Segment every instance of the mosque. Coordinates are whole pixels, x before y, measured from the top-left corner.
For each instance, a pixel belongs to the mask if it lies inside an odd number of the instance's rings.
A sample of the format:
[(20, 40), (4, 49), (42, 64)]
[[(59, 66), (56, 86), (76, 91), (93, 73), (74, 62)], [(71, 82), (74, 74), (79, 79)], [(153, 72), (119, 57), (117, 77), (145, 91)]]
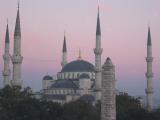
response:
[(55, 102), (63, 103), (75, 100), (80, 99), (87, 101), (93, 102), (97, 100), (100, 100), (101, 96), (101, 91), (100, 93), (101, 85), (101, 56), (102, 52), (101, 43), (101, 31), (100, 26), (99, 9), (98, 12), (97, 21), (96, 40), (96, 47), (94, 50), (96, 62), (95, 66), (91, 63), (81, 58), (81, 54), (79, 51), (79, 55), (78, 59), (70, 62), (67, 61), (67, 50), (66, 37), (64, 34), (64, 40), (62, 52), (62, 60), (61, 64), (62, 68), (60, 72), (57, 73), (57, 76), (55, 80), (52, 76), (47, 75), (43, 77), (42, 83), (43, 93), (46, 98)]
[[(42, 84), (42, 93), (44, 97), (48, 100), (50, 100), (56, 102), (63, 103), (79, 99), (82, 99), (93, 102), (101, 99), (101, 56), (102, 52), (101, 43), (101, 29), (100, 25), (99, 8), (98, 9), (97, 21), (96, 36), (96, 43), (94, 51), (95, 55), (95, 65), (87, 61), (82, 59), (80, 53), (78, 59), (70, 62), (67, 61), (67, 48), (66, 37), (64, 34), (64, 40), (62, 52), (62, 61), (61, 63), (62, 67), (61, 71), (57, 73), (56, 79), (55, 79), (51, 76), (47, 75), (43, 77)], [(4, 53), (3, 57), (4, 61), (4, 67), (3, 74), (4, 82), (3, 80), (4, 86), (10, 85), (8, 86), (22, 86), (21, 71), (21, 66), (23, 59), (22, 55), (21, 54), (21, 34), (19, 4), (18, 5), (17, 16), (16, 20), (14, 36), (13, 55), (10, 55), (10, 48), (9, 27), (7, 22), (6, 32)], [(12, 70), (12, 79), (11, 76), (10, 62), (12, 62), (13, 69)]]
[[(64, 40), (62, 52), (62, 61), (61, 63), (62, 67), (61, 71), (57, 73), (57, 75), (56, 79), (51, 76), (47, 75), (43, 77), (42, 84), (42, 95), (48, 100), (50, 100), (54, 102), (64, 103), (75, 100), (80, 99), (90, 102), (94, 103), (100, 100), (101, 100), (101, 94), (102, 86), (101, 88), (102, 78), (102, 74), (101, 55), (103, 50), (101, 47), (101, 28), (100, 24), (99, 7), (98, 10), (97, 21), (95, 45), (94, 51), (95, 57), (95, 63), (94, 65), (91, 63), (87, 61), (82, 59), (80, 53), (77, 60), (74, 60), (70, 62), (67, 61), (67, 48), (66, 37), (64, 34)], [(18, 5), (17, 16), (16, 21), (14, 35), (13, 55), (10, 54), (10, 48), (9, 27), (7, 22), (5, 41), (5, 45), (3, 57), (4, 63), (4, 68), (2, 73), (3, 75), (3, 82), (4, 86), (22, 86), (23, 81), (21, 77), (21, 65), (23, 61), (23, 58), (21, 54), (21, 31), (20, 22), (19, 3)], [(147, 68), (146, 76), (147, 82), (147, 86), (145, 90), (146, 94), (147, 102), (147, 108), (149, 111), (152, 110), (153, 104), (153, 83), (152, 77), (153, 79), (152, 64), (153, 60), (152, 53), (152, 45), (151, 38), (150, 27), (148, 28), (147, 51), (147, 58), (146, 56)], [(12, 70), (12, 79), (11, 77), (10, 62), (12, 62), (13, 69)]]

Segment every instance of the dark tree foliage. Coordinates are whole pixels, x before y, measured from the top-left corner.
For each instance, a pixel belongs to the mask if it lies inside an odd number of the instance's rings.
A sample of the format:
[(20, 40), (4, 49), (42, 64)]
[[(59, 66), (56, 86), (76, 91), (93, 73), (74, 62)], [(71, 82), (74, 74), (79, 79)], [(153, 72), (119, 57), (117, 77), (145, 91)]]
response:
[[(81, 101), (80, 100), (68, 103), (62, 105), (48, 101), (47, 102), (44, 98), (40, 100), (35, 98), (32, 94), (32, 90), (28, 87), (22, 90), (21, 88), (17, 87), (10, 87), (8, 86), (0, 90), (0, 120), (100, 120), (100, 115), (101, 103), (99, 102), (94, 106), (91, 104), (87, 102)], [(160, 109), (155, 110), (151, 112), (148, 112), (140, 106), (140, 102), (136, 99), (130, 96), (126, 95), (120, 95), (116, 97), (117, 108), (117, 120), (160, 120)]]
[(134, 98), (134, 97), (129, 96), (125, 94), (126, 95), (120, 95), (116, 97), (117, 116), (117, 120), (160, 120), (160, 111), (158, 109), (151, 112), (148, 112), (146, 109), (142, 108), (139, 100)]
[(143, 108), (142, 110), (139, 100), (127, 95), (128, 94), (123, 94), (125, 95), (118, 95), (116, 98), (116, 104), (117, 102), (116, 106), (117, 110), (116, 109), (117, 113), (117, 120), (143, 120), (142, 118), (145, 116), (146, 112)]
[(64, 105), (64, 110), (63, 119), (66, 120), (97, 120), (99, 119), (99, 115), (97, 110), (96, 108), (91, 105), (93, 104), (87, 103), (83, 101), (78, 100), (78, 101), (68, 103)]
[(20, 89), (22, 88), (16, 87), (10, 87), (8, 86), (0, 90), (0, 120), (61, 120), (62, 115), (63, 111), (62, 107), (60, 104), (47, 101), (45, 101), (39, 100), (33, 97), (31, 89), (28, 87), (23, 90)]

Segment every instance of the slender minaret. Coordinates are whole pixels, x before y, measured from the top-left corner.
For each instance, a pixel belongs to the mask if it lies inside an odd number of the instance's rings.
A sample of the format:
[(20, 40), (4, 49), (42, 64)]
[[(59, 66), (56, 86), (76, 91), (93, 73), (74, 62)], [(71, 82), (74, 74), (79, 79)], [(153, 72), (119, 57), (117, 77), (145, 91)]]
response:
[(150, 111), (152, 110), (153, 104), (153, 84), (152, 77), (153, 79), (152, 64), (153, 59), (152, 54), (152, 46), (151, 39), (150, 26), (148, 29), (148, 33), (147, 48), (147, 55), (146, 59), (147, 65), (147, 70), (146, 74), (147, 82), (147, 87), (145, 91), (146, 91), (147, 103), (147, 110)]
[(101, 109), (101, 120), (116, 120), (116, 96), (115, 81), (116, 83), (115, 76), (115, 67), (112, 63), (111, 59), (109, 58), (107, 58), (107, 59), (104, 65), (103, 64), (102, 77), (102, 92)]
[(22, 86), (21, 71), (21, 66), (23, 58), (21, 55), (21, 32), (20, 23), (19, 8), (19, 2), (18, 4), (18, 8), (16, 22), (14, 36), (14, 47), (12, 59), (13, 67), (13, 76), (12, 85), (15, 86), (20, 86), (20, 87)]
[(4, 84), (4, 87), (8, 85), (10, 85), (10, 57), (9, 48), (10, 50), (9, 46), (10, 42), (9, 35), (8, 20), (7, 23), (6, 33), (5, 40), (5, 49), (3, 57), (4, 61), (4, 68), (3, 72), (4, 82), (3, 80)]
[(100, 24), (99, 11), (99, 7), (98, 10), (97, 21), (96, 36), (96, 48), (94, 49), (95, 59), (95, 97), (96, 101), (101, 100), (101, 56), (103, 49), (102, 51), (101, 44), (101, 31)]
[(63, 51), (62, 56), (62, 63), (61, 61), (62, 69), (67, 63), (67, 50), (66, 41), (66, 37), (64, 33), (64, 39), (62, 53)]

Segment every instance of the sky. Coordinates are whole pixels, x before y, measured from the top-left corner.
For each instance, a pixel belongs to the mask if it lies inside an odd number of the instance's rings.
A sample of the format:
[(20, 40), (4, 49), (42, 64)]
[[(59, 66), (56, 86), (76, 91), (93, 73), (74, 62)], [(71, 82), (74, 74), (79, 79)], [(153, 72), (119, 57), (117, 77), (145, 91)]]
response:
[[(154, 84), (154, 95), (160, 97), (159, 93), (160, 89), (160, 55), (158, 51), (160, 51), (160, 6), (160, 0), (100, 0), (100, 2), (97, 0), (20, 0), (20, 14), (22, 34), (22, 54), (23, 58), (22, 72), (24, 87), (29, 86), (36, 91), (42, 88), (42, 77), (47, 74), (54, 75), (61, 70), (62, 48), (64, 34), (64, 30), (66, 33), (68, 56), (68, 60), (69, 62), (77, 59), (79, 48), (81, 49), (82, 59), (89, 61), (94, 64), (94, 58), (95, 58), (93, 50), (95, 46), (96, 21), (98, 4), (100, 8), (100, 15), (102, 38), (102, 46), (103, 50), (102, 59), (102, 64), (104, 64), (106, 58), (109, 56), (116, 67), (116, 71), (117, 89), (128, 92), (131, 95), (145, 95), (146, 81), (145, 75), (146, 69), (146, 60), (145, 62), (146, 53), (147, 33), (148, 25), (150, 25), (151, 29), (154, 62), (153, 60)], [(3, 59), (5, 32), (7, 20), (8, 17), (10, 36), (10, 40), (11, 56), (13, 53), (13, 38), (16, 16), (18, 0), (0, 0), (0, 71), (3, 71)], [(3, 87), (3, 77), (0, 73), (0, 86)], [(12, 63), (11, 68), (12, 70)]]

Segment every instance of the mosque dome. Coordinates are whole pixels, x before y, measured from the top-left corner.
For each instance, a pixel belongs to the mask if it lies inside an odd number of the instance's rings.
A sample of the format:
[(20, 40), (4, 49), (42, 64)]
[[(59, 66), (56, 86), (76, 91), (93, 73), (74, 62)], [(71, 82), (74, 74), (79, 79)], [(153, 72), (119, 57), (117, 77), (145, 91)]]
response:
[(94, 72), (94, 68), (93, 64), (90, 63), (86, 61), (82, 60), (77, 60), (73, 61), (65, 65), (63, 69), (62, 68), (61, 72)]
[(53, 78), (51, 76), (47, 75), (43, 77), (43, 80), (53, 80)]

